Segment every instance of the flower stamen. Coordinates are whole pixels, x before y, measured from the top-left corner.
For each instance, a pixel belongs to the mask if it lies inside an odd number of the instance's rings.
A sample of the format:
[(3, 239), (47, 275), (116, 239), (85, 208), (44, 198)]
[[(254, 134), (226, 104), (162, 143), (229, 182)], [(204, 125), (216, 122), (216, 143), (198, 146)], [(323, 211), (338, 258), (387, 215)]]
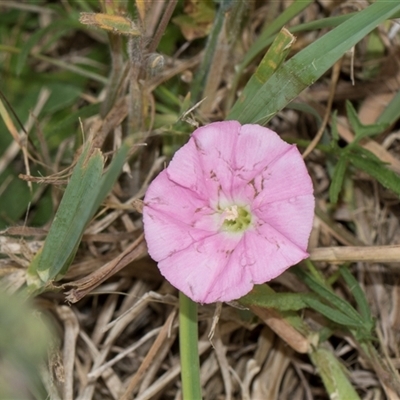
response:
[(235, 205), (233, 205), (225, 208), (223, 212), (222, 211), (223, 224), (222, 226), (224, 230), (232, 232), (241, 232), (247, 229), (251, 222), (251, 213), (243, 207)]

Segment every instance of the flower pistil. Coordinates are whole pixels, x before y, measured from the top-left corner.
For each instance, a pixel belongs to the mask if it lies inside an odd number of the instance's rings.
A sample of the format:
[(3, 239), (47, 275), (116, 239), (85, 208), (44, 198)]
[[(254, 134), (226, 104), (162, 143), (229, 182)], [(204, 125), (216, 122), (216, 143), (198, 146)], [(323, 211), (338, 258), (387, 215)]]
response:
[(231, 232), (237, 232), (235, 233), (241, 232), (247, 229), (250, 224), (252, 219), (251, 214), (245, 207), (236, 205), (232, 205), (225, 208), (222, 213), (223, 222), (222, 226), (223, 230)]

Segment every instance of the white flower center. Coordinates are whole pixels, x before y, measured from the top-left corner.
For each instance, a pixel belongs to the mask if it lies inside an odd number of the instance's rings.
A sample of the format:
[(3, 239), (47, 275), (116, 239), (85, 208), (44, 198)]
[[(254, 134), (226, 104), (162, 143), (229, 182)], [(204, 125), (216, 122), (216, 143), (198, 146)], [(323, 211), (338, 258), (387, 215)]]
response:
[(221, 214), (222, 220), (222, 229), (226, 231), (235, 232), (239, 233), (245, 231), (250, 225), (252, 220), (252, 216), (250, 212), (246, 206), (239, 206), (234, 204), (224, 208)]
[(239, 216), (238, 209), (237, 205), (232, 205), (232, 206), (225, 208), (225, 209), (222, 215), (223, 219), (229, 221), (235, 221), (238, 217)]

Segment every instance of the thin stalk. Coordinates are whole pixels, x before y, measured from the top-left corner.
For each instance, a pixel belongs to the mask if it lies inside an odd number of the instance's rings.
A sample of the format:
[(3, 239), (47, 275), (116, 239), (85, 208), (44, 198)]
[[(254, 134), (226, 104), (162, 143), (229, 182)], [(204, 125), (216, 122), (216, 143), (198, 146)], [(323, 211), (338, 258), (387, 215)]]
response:
[(193, 82), (191, 91), (193, 102), (195, 103), (199, 101), (204, 87), (204, 83), (214, 56), (218, 43), (218, 38), (222, 29), (225, 15), (225, 8), (221, 5), (216, 15), (213, 26), (212, 30), (208, 38), (204, 56), (201, 65), (196, 73), (195, 78)]
[[(111, 69), (108, 84), (107, 96), (106, 96), (101, 108), (101, 113), (102, 117), (105, 117), (115, 103), (121, 79), (121, 75), (123, 68), (123, 45), (121, 36), (117, 35), (114, 33), (108, 33), (111, 59)], [(110, 15), (116, 15), (118, 7), (117, 1), (109, 0), (102, 0), (101, 5), (104, 12)], [(122, 3), (118, 6), (120, 10), (126, 10), (126, 8), (122, 8)]]
[(180, 350), (181, 368), (182, 390), (184, 400), (201, 400), (202, 398), (200, 380), (200, 368), (198, 348), (198, 327), (197, 304), (194, 302), (181, 292), (179, 294), (179, 330)]
[[(237, 66), (235, 75), (227, 102), (227, 110), (230, 110), (233, 104), (236, 94), (237, 87), (244, 70), (256, 56), (262, 52), (274, 39), (273, 35), (279, 31), (284, 25), (310, 5), (314, 1), (310, 0), (296, 0), (268, 26), (262, 33), (256, 42), (254, 43), (246, 54), (242, 62)], [(269, 43), (265, 42), (269, 39)]]
[(108, 33), (109, 43), (110, 47), (111, 61), (112, 59), (111, 65), (112, 65), (109, 78), (108, 85), (108, 93), (102, 105), (101, 109), (101, 113), (102, 117), (105, 117), (115, 103), (117, 95), (121, 81), (121, 77), (123, 68), (123, 61), (122, 40), (121, 36), (118, 36), (112, 33)]
[(205, 78), (204, 89), (202, 93), (202, 97), (205, 98), (200, 107), (201, 114), (209, 114), (212, 110), (216, 93), (225, 74), (224, 73), (229, 55), (234, 44), (237, 39), (239, 33), (240, 27), (247, 5), (245, 1), (237, 1), (232, 3), (231, 8), (226, 12), (222, 27), (218, 37), (214, 54), (210, 63), (208, 73)]
[(151, 42), (148, 48), (148, 52), (150, 53), (155, 52), (157, 48), (160, 41), (170, 20), (177, 3), (177, 0), (172, 0), (168, 2), (167, 3), (166, 8), (164, 12), (163, 16), (158, 26), (155, 34), (151, 41)]

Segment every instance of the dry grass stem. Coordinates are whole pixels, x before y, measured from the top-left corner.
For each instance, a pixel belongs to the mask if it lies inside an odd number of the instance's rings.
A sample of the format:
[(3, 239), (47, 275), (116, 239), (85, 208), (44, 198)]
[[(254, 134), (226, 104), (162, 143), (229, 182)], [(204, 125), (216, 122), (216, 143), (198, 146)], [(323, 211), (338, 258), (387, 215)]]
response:
[[(178, 338), (178, 292), (161, 275), (155, 262), (149, 257), (143, 231), (143, 198), (150, 183), (188, 139), (195, 127), (227, 118), (229, 103), (238, 99), (268, 48), (264, 48), (238, 75), (238, 67), (259, 37), (287, 11), (303, 2), (284, 0), (265, 2), (185, 2), (127, 1), (92, 2), (0, 2), (0, 11), (4, 14), (0, 49), (3, 77), (1, 90), (26, 126), (21, 130), (5, 101), (0, 102), (0, 236), (0, 277), (3, 289), (12, 294), (26, 289), (27, 269), (40, 251), (85, 143), (90, 142), (105, 159), (105, 174), (123, 143), (130, 143), (125, 166), (90, 222), (86, 220), (81, 232), (69, 232), (71, 238), (79, 234), (79, 246), (66, 272), (55, 277), (35, 299), (35, 307), (54, 323), (57, 340), (50, 345), (48, 366), (37, 366), (51, 400), (178, 400), (182, 398)], [(316, 206), (309, 248), (314, 276), (361, 314), (364, 310), (356, 296), (357, 288), (348, 286), (339, 267), (345, 264), (365, 297), (374, 321), (373, 339), (356, 340), (353, 330), (332, 322), (306, 304), (288, 312), (259, 306), (243, 307), (237, 302), (199, 305), (200, 378), (204, 400), (252, 400), (325, 400), (330, 397), (309, 355), (322, 345), (349, 371), (349, 381), (363, 400), (400, 399), (400, 269), (400, 192), (348, 162), (336, 204), (329, 195), (338, 160), (355, 138), (346, 110), (346, 100), (351, 101), (362, 125), (373, 125), (383, 116), (391, 121), (383, 131), (359, 142), (393, 172), (400, 175), (400, 129), (397, 97), (400, 90), (400, 33), (397, 20), (389, 20), (360, 41), (352, 50), (267, 123), (269, 127), (300, 148), (313, 182)], [(369, 7), (367, 1), (321, 0), (311, 3), (284, 25), (289, 29)], [(291, 269), (269, 283), (275, 300), (281, 294), (311, 298), (314, 293)], [(316, 29), (297, 30), (288, 60), (335, 28), (327, 26)], [(124, 36), (117, 34), (118, 26), (107, 26), (107, 32), (78, 25), (79, 12), (90, 13), (92, 20), (99, 12), (103, 21), (123, 22), (127, 28)], [(209, 33), (220, 7), (226, 7), (213, 52), (208, 53)], [(339, 141), (332, 146), (332, 113), (337, 111)], [(203, 71), (210, 71), (195, 93), (194, 84)], [(307, 328), (295, 329), (292, 315)], [(229, 4), (241, 11), (235, 17)]]

